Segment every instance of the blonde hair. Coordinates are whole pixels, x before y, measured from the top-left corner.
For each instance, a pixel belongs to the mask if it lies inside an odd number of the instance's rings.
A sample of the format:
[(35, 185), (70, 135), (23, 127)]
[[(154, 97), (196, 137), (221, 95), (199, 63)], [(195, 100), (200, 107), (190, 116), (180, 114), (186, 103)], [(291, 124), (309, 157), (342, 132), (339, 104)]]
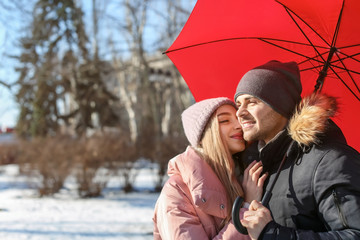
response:
[(231, 214), (232, 206), (237, 196), (244, 196), (243, 190), (236, 178), (235, 169), (235, 164), (232, 156), (227, 145), (222, 141), (219, 129), (219, 124), (218, 119), (215, 113), (210, 119), (206, 126), (203, 136), (201, 140), (201, 144), (197, 151), (202, 158), (209, 164), (223, 185), (227, 193), (228, 205), (228, 212), (223, 225), (229, 222), (231, 218)]

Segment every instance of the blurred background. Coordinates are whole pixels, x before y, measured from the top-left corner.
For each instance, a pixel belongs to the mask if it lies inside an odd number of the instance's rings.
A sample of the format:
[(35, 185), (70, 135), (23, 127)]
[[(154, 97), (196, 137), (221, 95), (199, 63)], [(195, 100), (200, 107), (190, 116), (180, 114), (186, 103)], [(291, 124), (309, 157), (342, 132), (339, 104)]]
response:
[[(194, 0), (0, 0), (0, 154), (0, 235), (1, 239), (78, 239), (152, 239), (152, 210), (159, 192), (165, 180), (168, 160), (185, 149), (187, 142), (183, 132), (180, 116), (181, 112), (194, 101), (190, 92), (176, 68), (163, 52), (171, 45), (183, 27), (195, 4)], [(101, 219), (113, 219), (114, 227), (92, 226), (80, 228), (80, 224), (97, 217)], [(103, 203), (106, 208), (97, 210), (100, 215), (87, 215), (83, 206), (92, 202), (98, 206)], [(144, 216), (138, 218), (126, 213), (132, 206)], [(75, 224), (61, 225), (65, 220), (53, 216), (68, 216)], [(144, 228), (131, 228), (126, 222), (138, 224), (144, 220)], [(14, 222), (30, 222), (24, 225), (9, 224), (9, 219)], [(81, 201), (78, 208), (65, 207)], [(83, 212), (79, 215), (73, 214), (76, 209)], [(118, 218), (122, 221), (124, 227), (119, 227)], [(38, 229), (33, 226), (38, 218)], [(57, 208), (57, 214), (48, 212)], [(34, 205), (34, 199), (42, 201)]]

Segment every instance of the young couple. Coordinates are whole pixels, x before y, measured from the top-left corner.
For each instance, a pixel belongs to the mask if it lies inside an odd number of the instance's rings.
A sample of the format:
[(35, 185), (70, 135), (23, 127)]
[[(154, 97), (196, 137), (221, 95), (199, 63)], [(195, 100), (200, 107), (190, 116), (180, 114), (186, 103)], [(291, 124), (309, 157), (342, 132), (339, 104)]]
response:
[[(157, 202), (153, 219), (155, 224), (154, 239), (360, 239), (360, 160), (359, 153), (347, 145), (344, 137), (340, 130), (330, 119), (336, 112), (336, 102), (334, 98), (319, 94), (313, 94), (302, 99), (300, 95), (302, 90), (298, 65), (293, 62), (285, 63), (271, 61), (247, 72), (242, 78), (238, 85), (235, 96), (236, 105), (227, 98), (208, 99), (194, 104), (183, 112), (182, 119), (185, 133), (191, 145), (181, 154), (170, 160), (168, 171), (170, 177), (165, 184)], [(242, 196), (246, 202), (240, 211), (241, 223), (247, 228), (249, 235), (243, 235), (237, 232), (231, 218), (231, 210), (236, 196)], [(275, 183), (267, 209), (260, 202), (264, 190), (268, 190)], [(236, 177), (235, 165), (240, 166), (241, 178)], [(250, 144), (245, 148), (245, 140)], [(251, 162), (246, 168), (242, 167)]]

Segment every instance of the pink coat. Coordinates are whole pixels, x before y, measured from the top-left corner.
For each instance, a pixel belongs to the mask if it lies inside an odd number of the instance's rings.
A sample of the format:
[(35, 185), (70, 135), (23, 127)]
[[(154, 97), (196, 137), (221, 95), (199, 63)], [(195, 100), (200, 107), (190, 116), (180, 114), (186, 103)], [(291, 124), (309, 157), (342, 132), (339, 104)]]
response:
[(169, 179), (165, 184), (155, 206), (155, 211), (153, 219), (154, 223), (154, 239), (163, 239), (167, 240), (178, 239), (195, 239), (199, 240), (208, 239), (229, 239), (246, 240), (250, 239), (248, 236), (240, 234), (235, 228), (232, 221), (219, 230), (221, 222), (225, 217), (228, 209), (232, 207), (227, 205), (227, 201), (226, 192), (219, 179), (209, 165), (197, 155), (193, 148), (188, 147), (184, 153), (180, 154), (169, 161), (168, 170)]

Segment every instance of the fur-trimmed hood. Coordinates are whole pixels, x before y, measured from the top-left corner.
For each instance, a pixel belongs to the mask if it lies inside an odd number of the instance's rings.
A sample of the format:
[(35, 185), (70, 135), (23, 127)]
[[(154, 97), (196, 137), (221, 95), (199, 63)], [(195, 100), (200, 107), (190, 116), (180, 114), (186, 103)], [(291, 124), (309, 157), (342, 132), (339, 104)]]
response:
[(304, 97), (297, 107), (295, 112), (289, 122), (288, 129), (289, 134), (293, 140), (297, 142), (299, 146), (309, 146), (313, 144), (319, 144), (321, 136), (325, 133), (328, 127), (329, 123), (329, 119), (334, 116), (337, 112), (337, 102), (336, 98), (320, 93), (314, 93), (310, 95), (305, 97)]

